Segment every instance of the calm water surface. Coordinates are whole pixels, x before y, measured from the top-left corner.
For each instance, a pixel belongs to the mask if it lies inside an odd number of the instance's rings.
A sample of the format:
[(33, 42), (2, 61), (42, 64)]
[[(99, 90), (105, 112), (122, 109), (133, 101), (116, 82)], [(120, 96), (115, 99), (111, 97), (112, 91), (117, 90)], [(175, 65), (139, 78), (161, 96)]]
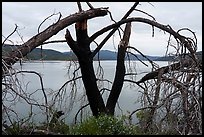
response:
[[(48, 97), (48, 103), (51, 99), (52, 93), (58, 91), (65, 82), (69, 80), (73, 77), (73, 69), (77, 68), (73, 62), (67, 61), (36, 61), (32, 62), (27, 62), (20, 66), (18, 62), (13, 67), (19, 70), (35, 71), (41, 74), (45, 90)], [(139, 90), (138, 86), (125, 82), (121, 93), (118, 100), (119, 106), (116, 107), (116, 115), (126, 114), (130, 113), (136, 109), (140, 107), (140, 105), (138, 101), (141, 94), (138, 90)], [(18, 74), (18, 78), (21, 83), (22, 88), (27, 92), (36, 92), (31, 96), (40, 103), (44, 101), (42, 90), (37, 90), (41, 88), (40, 82), (38, 76), (34, 74), (24, 73), (26, 75)], [(62, 105), (56, 107), (56, 109), (61, 110), (65, 112), (64, 118), (68, 123), (72, 123), (75, 115), (80, 107), (81, 102), (76, 100), (80, 100), (81, 96), (84, 92), (83, 87), (83, 83), (80, 81), (78, 87), (79, 89), (76, 94), (76, 99), (75, 97), (76, 102), (73, 107), (72, 111), (68, 111), (67, 107), (70, 99), (67, 94), (66, 102)], [(104, 70), (104, 78), (113, 81), (115, 73), (116, 61), (101, 61), (100, 64)], [(145, 73), (150, 71), (150, 67), (146, 67), (146, 66), (137, 61), (134, 61), (134, 65), (132, 64), (131, 68), (136, 70), (138, 74), (134, 79), (139, 80)], [(21, 100), (13, 108), (18, 112), (20, 116), (27, 116), (30, 109), (30, 107)], [(37, 107), (33, 107), (33, 112), (35, 112), (34, 121), (39, 121), (41, 122), (45, 120), (45, 114), (42, 113), (42, 110)], [(110, 89), (111, 85), (104, 81), (103, 85), (99, 84), (99, 89), (102, 85)], [(168, 64), (168, 62), (158, 61), (160, 62), (156, 62), (159, 66), (163, 66)], [(103, 95), (104, 100), (106, 101), (109, 94), (107, 90)], [(85, 109), (86, 115), (90, 115), (91, 114), (89, 106)], [(98, 62), (94, 62), (95, 72), (97, 71)], [(68, 85), (66, 93), (68, 94), (70, 88)], [(68, 73), (68, 67), (73, 66), (69, 69), (71, 73)], [(148, 62), (144, 62), (150, 66), (152, 66)], [(80, 70), (76, 73), (80, 76)], [(128, 62), (126, 62), (126, 66), (128, 66)], [(129, 77), (124, 77), (127, 79)]]

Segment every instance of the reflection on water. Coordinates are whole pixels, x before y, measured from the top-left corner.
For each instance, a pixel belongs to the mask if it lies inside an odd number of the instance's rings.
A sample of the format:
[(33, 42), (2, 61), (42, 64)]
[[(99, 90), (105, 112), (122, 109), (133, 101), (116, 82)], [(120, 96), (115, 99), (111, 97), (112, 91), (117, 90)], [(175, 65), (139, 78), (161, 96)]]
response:
[[(13, 66), (18, 70), (35, 71), (41, 74), (43, 81), (43, 85), (45, 89), (46, 93), (48, 97), (48, 103), (53, 103), (51, 101), (54, 92), (58, 91), (64, 83), (72, 78), (74, 70), (78, 67), (75, 63), (67, 61), (36, 61), (32, 62), (27, 62), (20, 66), (18, 62)], [(130, 84), (125, 82), (121, 93), (119, 97), (118, 104), (116, 108), (116, 115), (128, 114), (137, 109), (140, 105), (138, 101), (141, 93), (137, 91), (140, 89), (135, 85)], [(22, 74), (18, 74), (18, 78), (21, 86), (25, 92), (34, 93), (30, 97), (34, 99), (38, 102), (44, 102), (44, 97), (41, 87), (38, 75), (27, 73)], [(76, 93), (76, 97), (73, 99), (77, 101), (73, 104), (73, 108), (70, 112), (66, 106), (69, 106), (70, 100), (70, 96), (67, 95), (67, 98), (61, 99), (64, 101), (63, 104), (56, 106), (56, 109), (64, 111), (65, 113), (64, 117), (67, 123), (72, 123), (75, 115), (80, 107), (81, 103), (80, 101), (81, 97), (84, 93), (83, 87), (83, 83), (78, 79), (78, 89)], [(103, 77), (108, 80), (113, 81), (115, 72), (116, 61), (101, 61), (100, 64), (103, 67), (104, 75)], [(135, 80), (139, 80), (145, 73), (150, 71), (151, 64), (145, 61), (146, 64), (149, 64), (150, 67), (147, 67), (140, 62), (134, 61), (134, 63), (129, 65), (126, 61), (126, 66), (132, 69), (136, 69), (137, 75), (133, 76)], [(20, 117), (28, 116), (31, 108), (23, 100), (19, 100), (16, 105), (12, 106), (19, 114)], [(38, 107), (33, 107), (32, 110), (35, 114), (33, 118), (34, 121), (42, 122), (46, 120), (45, 110), (43, 107), (42, 110)], [(109, 82), (98, 83), (99, 88), (105, 87), (106, 88), (110, 88), (111, 86)], [(85, 110), (83, 115), (87, 116), (91, 114), (90, 109), (88, 105)], [(97, 74), (100, 72), (98, 66), (98, 62), (94, 62), (95, 71)], [(106, 101), (110, 91), (105, 91), (103, 95), (104, 100)], [(71, 88), (69, 84), (63, 94), (69, 94), (70, 88)], [(156, 62), (161, 66), (167, 65), (168, 62)], [(80, 76), (80, 71), (75, 72)], [(71, 73), (68, 73), (68, 69), (70, 69)], [(87, 103), (82, 102), (84, 106)], [(127, 79), (130, 77), (126, 77)]]

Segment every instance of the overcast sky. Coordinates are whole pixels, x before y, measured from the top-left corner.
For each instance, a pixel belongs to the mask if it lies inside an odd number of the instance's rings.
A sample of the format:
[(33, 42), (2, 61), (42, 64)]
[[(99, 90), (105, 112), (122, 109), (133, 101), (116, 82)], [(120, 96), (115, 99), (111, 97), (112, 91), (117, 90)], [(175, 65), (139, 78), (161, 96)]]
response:
[[(14, 29), (16, 24), (19, 26), (18, 31), (22, 38), (22, 40), (16, 32), (10, 39), (16, 44), (22, 44), (23, 40), (25, 42), (33, 36), (37, 34), (37, 29), (40, 23), (47, 17), (54, 13), (61, 12), (63, 18), (72, 14), (76, 13), (78, 10), (76, 2), (2, 2), (2, 40), (11, 33)], [(195, 32), (197, 37), (198, 43), (198, 51), (202, 50), (202, 2), (153, 2), (149, 3), (145, 2), (141, 2), (136, 8), (146, 12), (155, 17), (156, 21), (160, 23), (165, 25), (169, 24), (175, 31), (182, 28), (188, 28)], [(130, 46), (133, 46), (145, 54), (152, 55), (164, 55), (166, 50), (169, 35), (158, 29), (155, 29), (155, 34), (152, 38), (152, 30), (151, 26), (141, 23), (133, 23), (131, 35)], [(109, 7), (109, 9), (112, 13), (114, 20), (119, 21), (134, 3), (132, 2), (91, 2), (92, 5), (97, 8), (102, 7)], [(110, 16), (106, 15), (107, 16), (94, 18), (88, 21), (88, 32), (89, 36), (104, 27), (113, 23), (110, 18)], [(110, 50), (114, 51), (117, 46), (119, 42), (119, 37), (117, 32), (112, 39), (111, 37), (108, 42), (104, 45), (103, 50)], [(64, 52), (71, 50), (64, 42), (59, 44), (51, 44), (42, 46), (45, 49), (52, 49)], [(41, 28), (40, 31), (44, 30), (46, 28), (58, 19), (58, 15), (51, 18), (44, 23)], [(64, 39), (65, 30), (61, 30), (57, 35), (53, 36), (50, 40), (60, 40)], [(147, 15), (134, 11), (131, 17), (144, 17), (150, 19)], [(75, 38), (74, 24), (67, 27), (71, 32), (73, 37)], [(82, 3), (82, 7), (85, 11), (89, 9), (85, 3)], [(97, 42), (100, 42), (107, 33), (96, 39)], [(183, 32), (186, 36), (192, 37), (191, 33)], [(93, 44), (91, 48), (94, 49), (95, 45)], [(175, 44), (173, 40), (171, 44)], [(124, 28), (124, 24), (122, 27)], [(12, 43), (6, 42), (10, 44)]]

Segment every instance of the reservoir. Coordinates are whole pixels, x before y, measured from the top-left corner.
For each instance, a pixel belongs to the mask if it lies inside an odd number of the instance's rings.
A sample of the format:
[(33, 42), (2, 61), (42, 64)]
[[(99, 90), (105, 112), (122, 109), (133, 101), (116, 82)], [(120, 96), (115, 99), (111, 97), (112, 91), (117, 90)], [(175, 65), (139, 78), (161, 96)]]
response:
[[(88, 103), (86, 97), (84, 88), (83, 83), (80, 77), (81, 76), (80, 69), (78, 69), (78, 63), (71, 61), (33, 61), (31, 62), (24, 62), (22, 66), (18, 63), (14, 64), (15, 71), (34, 71), (38, 73), (42, 78), (43, 85), (45, 94), (46, 94), (48, 106), (52, 106), (52, 110), (62, 111), (66, 114), (61, 117), (66, 123), (70, 123), (78, 122), (92, 114), (88, 105), (84, 109), (78, 113), (77, 118), (76, 115), (80, 108)], [(16, 87), (19, 93), (30, 98), (33, 104), (45, 104), (45, 96), (43, 92), (39, 76), (34, 73), (18, 73), (13, 77), (18, 81)], [(127, 82), (124, 82), (123, 88), (118, 100), (115, 111), (116, 116), (128, 115), (133, 111), (140, 108), (141, 92), (141, 88), (135, 84)], [(45, 107), (32, 105), (32, 108), (23, 98), (15, 99), (15, 102), (11, 102), (12, 98), (15, 98), (11, 95), (7, 94), (4, 100), (4, 104), (8, 105), (11, 109), (15, 110), (19, 118), (19, 119), (27, 117), (27, 119), (31, 113), (32, 117), (31, 121), (36, 122), (45, 122), (46, 118)], [(111, 86), (114, 79), (116, 65), (116, 61), (94, 61), (94, 65), (95, 73), (98, 79), (98, 87), (103, 97), (105, 103), (106, 103), (109, 93), (107, 89), (111, 89)], [(125, 76), (125, 79), (131, 79), (137, 81), (143, 76), (147, 73), (151, 71), (151, 64), (147, 61), (143, 62), (148, 65), (148, 67), (138, 61), (132, 61), (134, 62), (125, 61), (126, 69), (126, 73), (135, 73), (135, 75), (129, 76), (130, 75)], [(154, 62), (161, 67), (169, 64), (165, 61), (158, 61)], [(66, 82), (71, 80), (73, 77), (78, 79), (74, 82), (70, 82), (62, 88), (62, 87)], [(137, 122), (136, 117), (133, 117), (133, 121)], [(17, 116), (13, 116), (14, 120)], [(54, 99), (57, 94), (56, 100)]]

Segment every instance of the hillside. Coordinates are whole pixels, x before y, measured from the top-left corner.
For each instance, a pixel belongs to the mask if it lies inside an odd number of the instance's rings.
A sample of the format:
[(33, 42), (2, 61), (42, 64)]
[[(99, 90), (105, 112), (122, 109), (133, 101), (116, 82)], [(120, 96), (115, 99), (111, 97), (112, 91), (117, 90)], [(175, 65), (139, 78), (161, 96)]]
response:
[(62, 53), (54, 50), (48, 49), (43, 49), (42, 52), (42, 58), (41, 55), (41, 49), (37, 48), (35, 49), (30, 53), (27, 55), (27, 58), (33, 60), (41, 60), (39, 59), (48, 60), (69, 60), (70, 58), (69, 56), (65, 55)]
[[(116, 60), (117, 58), (117, 52), (115, 52), (107, 50), (101, 50), (99, 53), (99, 59), (102, 60)], [(151, 60), (154, 60), (159, 58), (159, 56), (145, 56)], [(146, 58), (141, 55), (137, 54), (135, 55), (141, 60), (147, 60)], [(135, 56), (131, 55), (129, 55), (129, 58), (133, 60), (138, 60)], [(73, 57), (73, 53), (68, 52), (64, 52), (63, 54), (71, 56), (72, 55)], [(98, 52), (94, 58), (94, 60), (98, 60)], [(127, 59), (128, 59), (127, 55), (126, 58)]]
[[(34, 60), (42, 60), (40, 59), (47, 60), (76, 60), (76, 56), (72, 53), (74, 52), (61, 52), (49, 49), (43, 49), (42, 52), (42, 57), (41, 54), (41, 49), (39, 48), (35, 48), (34, 50), (25, 57), (25, 59)], [(99, 53), (99, 59), (102, 60), (116, 60), (117, 58), (117, 52), (110, 51), (108, 50), (101, 50)], [(174, 56), (168, 56), (164, 57), (158, 56), (147, 56), (147, 55), (145, 56), (151, 60), (156, 61), (167, 61), (171, 60), (175, 58)], [(3, 46), (2, 47), (2, 55), (6, 55), (7, 53), (7, 52), (11, 51), (11, 50), (16, 48), (18, 46), (14, 46), (6, 44)], [(137, 58), (138, 58), (141, 60), (145, 61), (148, 60), (141, 55), (140, 54), (136, 54), (137, 57), (134, 56), (129, 54), (129, 58), (133, 60), (138, 60)], [(197, 55), (202, 57), (202, 51), (198, 51), (200, 52), (197, 52)], [(98, 60), (98, 53), (94, 58), (94, 60)], [(127, 59), (128, 59), (127, 55), (126, 58)]]

